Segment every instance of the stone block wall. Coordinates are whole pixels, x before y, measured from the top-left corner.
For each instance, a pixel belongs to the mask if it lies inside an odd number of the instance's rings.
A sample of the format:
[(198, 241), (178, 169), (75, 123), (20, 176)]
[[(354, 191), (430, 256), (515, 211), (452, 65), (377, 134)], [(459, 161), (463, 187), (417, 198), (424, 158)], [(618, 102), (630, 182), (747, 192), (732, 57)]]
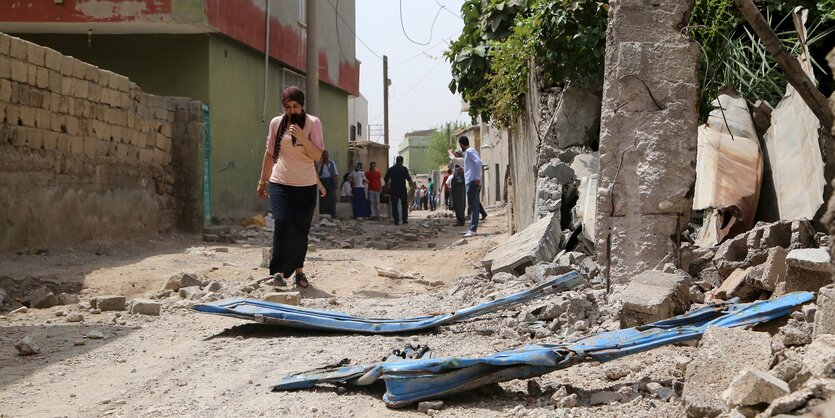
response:
[(599, 264), (605, 269), (608, 265), (613, 283), (623, 283), (639, 272), (661, 266), (667, 262), (676, 262), (678, 247), (677, 237), (687, 224), (692, 200), (690, 190), (695, 180), (699, 89), (698, 70), (699, 49), (695, 43), (688, 40), (681, 30), (687, 23), (693, 4), (692, 0), (662, 0), (651, 2), (632, 0), (610, 1), (601, 121), (599, 183), (597, 201), (596, 245), (599, 250)]
[[(202, 201), (202, 157), (192, 158), (203, 147), (202, 113), (186, 112), (178, 119), (178, 105), (190, 109), (200, 105), (188, 99), (160, 97), (146, 94), (126, 77), (101, 69), (56, 51), (0, 33), (0, 250), (13, 250), (82, 242), (87, 240), (125, 238), (169, 229), (182, 219), (187, 202)], [(202, 209), (189, 208), (188, 217), (202, 221)]]

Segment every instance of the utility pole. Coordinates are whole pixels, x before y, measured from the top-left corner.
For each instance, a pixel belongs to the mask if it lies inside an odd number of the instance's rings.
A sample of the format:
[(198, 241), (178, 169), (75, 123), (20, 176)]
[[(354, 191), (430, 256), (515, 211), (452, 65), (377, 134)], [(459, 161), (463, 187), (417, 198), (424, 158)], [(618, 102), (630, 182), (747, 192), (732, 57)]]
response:
[[(305, 9), (306, 39), (306, 89), (305, 112), (315, 115), (319, 115), (318, 109), (319, 89), (319, 68), (318, 45), (317, 10), (316, 5), (318, 0), (306, 0), (304, 4)], [(313, 220), (318, 224), (319, 220), (319, 200), (317, 191), (317, 197), (315, 201)]]
[(316, 0), (305, 0), (306, 14), (306, 98), (305, 109), (307, 113), (318, 115), (319, 83), (318, 31), (316, 26), (317, 14)]
[(388, 76), (388, 63), (387, 56), (383, 54), (383, 58), (384, 98), (384, 144), (389, 146), (389, 94), (388, 90), (390, 83)]

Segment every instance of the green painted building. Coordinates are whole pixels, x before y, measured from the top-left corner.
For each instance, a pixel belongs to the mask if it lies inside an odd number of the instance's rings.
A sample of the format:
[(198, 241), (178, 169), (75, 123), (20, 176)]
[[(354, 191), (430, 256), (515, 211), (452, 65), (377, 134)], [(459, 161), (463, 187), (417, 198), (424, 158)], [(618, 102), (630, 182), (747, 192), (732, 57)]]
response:
[(434, 169), (438, 167), (431, 167), (428, 160), (429, 143), (430, 137), (436, 130), (431, 129), (411, 132), (404, 135), (404, 139), (400, 142), (398, 154), (404, 158), (404, 165), (409, 168), (410, 172), (416, 174), (428, 174)]
[[(261, 166), (270, 119), (281, 113), (280, 94), (284, 86), (295, 85), (305, 89), (306, 33), (304, 0), (140, 0), (144, 7), (114, 7), (105, 11), (81, 8), (72, 1), (60, 3), (31, 0), (16, 3), (30, 3), (29, 7), (14, 7), (0, 3), (0, 30), (75, 57), (104, 69), (127, 76), (147, 93), (165, 96), (183, 96), (199, 100), (208, 106), (210, 133), (206, 146), (210, 153), (205, 175), (210, 184), (205, 211), (221, 218), (241, 218), (266, 210), (267, 203), (257, 198), (255, 190)], [(328, 2), (317, 2), (317, 32), (319, 39), (319, 108), (317, 116), (322, 120), (326, 146), (341, 173), (348, 169), (348, 98), (359, 95), (359, 63), (355, 57), (355, 45), (353, 36), (338, 37), (334, 21), (340, 22), (341, 35), (353, 33), (355, 21), (355, 1), (345, 0), (334, 5)], [(134, 3), (138, 1), (117, 0), (112, 3)], [(267, 6), (269, 10), (269, 38), (267, 34)], [(268, 49), (270, 59), (265, 67), (265, 53)]]

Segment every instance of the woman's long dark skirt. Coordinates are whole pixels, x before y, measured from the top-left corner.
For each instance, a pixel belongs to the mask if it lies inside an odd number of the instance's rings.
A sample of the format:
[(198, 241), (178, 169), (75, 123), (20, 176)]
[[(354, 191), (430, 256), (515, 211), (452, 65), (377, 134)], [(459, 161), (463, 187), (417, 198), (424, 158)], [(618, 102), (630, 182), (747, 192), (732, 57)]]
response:
[(269, 268), (270, 274), (282, 273), (285, 278), (293, 274), (296, 269), (303, 267), (308, 245), (308, 236), (315, 207), (317, 194), (317, 185), (299, 187), (283, 185), (270, 182), (269, 192), (270, 202), (275, 223), (272, 248), (273, 253)]

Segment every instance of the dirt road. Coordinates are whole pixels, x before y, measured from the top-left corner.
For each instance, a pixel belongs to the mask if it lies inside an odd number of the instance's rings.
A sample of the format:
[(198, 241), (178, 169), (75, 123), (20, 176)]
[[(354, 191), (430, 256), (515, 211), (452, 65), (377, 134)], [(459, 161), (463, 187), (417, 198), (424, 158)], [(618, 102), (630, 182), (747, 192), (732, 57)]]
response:
[[(362, 390), (330, 387), (307, 391), (272, 393), (269, 388), (282, 375), (351, 359), (353, 364), (373, 362), (408, 343), (428, 344), (436, 355), (486, 355), (518, 344), (498, 337), (489, 330), (502, 313), (412, 336), (363, 336), (288, 330), (234, 319), (200, 314), (167, 302), (161, 316), (130, 315), (124, 312), (93, 314), (75, 304), (0, 316), (0, 416), (401, 416), (422, 415), (413, 407), (397, 410), (388, 410), (380, 399), (385, 388), (377, 386)], [(313, 287), (303, 292), (302, 305), (377, 317), (400, 317), (458, 308), (445, 287), (458, 276), (477, 272), (477, 262), (491, 247), (506, 238), (504, 214), (491, 211), (477, 238), (461, 242), (461, 228), (452, 227), (452, 219), (425, 221), (426, 212), (417, 212), (410, 226), (433, 238), (409, 241), (394, 249), (365, 248), (366, 244), (398, 230), (382, 222), (361, 223), (362, 235), (354, 236), (354, 249), (322, 241), (310, 255), (307, 269)], [(90, 296), (112, 294), (143, 298), (158, 293), (170, 275), (187, 271), (220, 283), (227, 295), (266, 273), (260, 265), (266, 234), (248, 244), (208, 245), (194, 237), (166, 236), (139, 242), (101, 243), (75, 248), (52, 248), (32, 254), (5, 254), (0, 257), (0, 274), (7, 281), (40, 281), (61, 289), (80, 292), (82, 305)], [(540, 378), (545, 395), (530, 396), (524, 380), (449, 398), (440, 416), (547, 416), (555, 413), (548, 394), (564, 383), (586, 390), (617, 390), (630, 384), (608, 382), (598, 367), (582, 366)], [(639, 397), (627, 405), (564, 409), (574, 415), (620, 414), (654, 416), (672, 414), (673, 403)], [(632, 358), (635, 382), (673, 378), (663, 363), (690, 348), (675, 347)], [(379, 266), (420, 273), (424, 283), (379, 277), (374, 268)], [(34, 356), (18, 356), (14, 344), (28, 335), (42, 351)], [(77, 311), (84, 316), (81, 323), (67, 323), (66, 315)], [(104, 339), (83, 338), (92, 330), (102, 331)], [(351, 236), (336, 236), (343, 243)]]

